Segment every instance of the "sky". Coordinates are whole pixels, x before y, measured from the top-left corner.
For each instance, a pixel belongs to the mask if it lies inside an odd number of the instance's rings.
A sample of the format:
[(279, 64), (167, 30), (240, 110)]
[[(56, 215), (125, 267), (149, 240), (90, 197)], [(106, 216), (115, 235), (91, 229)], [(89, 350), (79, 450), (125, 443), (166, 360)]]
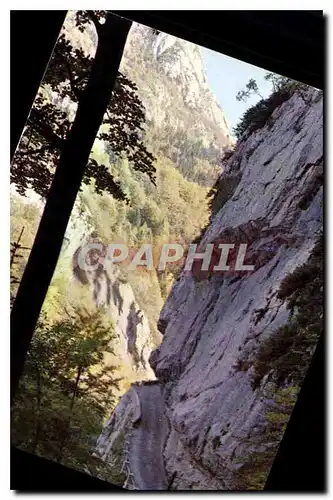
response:
[(211, 89), (218, 99), (224, 112), (226, 118), (231, 130), (237, 123), (242, 115), (247, 109), (261, 99), (257, 96), (250, 97), (246, 102), (236, 100), (236, 95), (238, 91), (244, 89), (249, 79), (254, 78), (258, 85), (260, 93), (263, 97), (267, 97), (271, 92), (271, 84), (263, 78), (267, 71), (249, 64), (202, 47), (202, 49), (206, 72)]

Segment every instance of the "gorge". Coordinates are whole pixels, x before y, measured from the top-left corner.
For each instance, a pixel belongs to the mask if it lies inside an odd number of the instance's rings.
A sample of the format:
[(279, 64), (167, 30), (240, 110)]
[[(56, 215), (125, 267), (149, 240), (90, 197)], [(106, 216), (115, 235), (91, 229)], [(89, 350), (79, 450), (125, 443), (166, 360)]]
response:
[[(134, 23), (129, 34), (120, 70), (135, 83), (146, 112), (143, 139), (156, 159), (156, 187), (147, 177), (134, 170), (126, 156), (116, 157), (107, 141), (96, 140), (90, 157), (106, 165), (129, 199), (128, 205), (106, 193), (95, 193), (94, 184), (82, 185), (67, 229), (57, 268), (44, 304), (44, 315), (53, 322), (69, 318), (81, 305), (100, 312), (112, 334), (112, 353), (105, 353), (102, 365), (117, 379), (112, 400), (105, 402), (104, 414), (79, 404), (71, 431), (75, 437), (85, 422), (90, 423), (78, 439), (80, 456), (69, 450), (63, 462), (91, 474), (90, 457), (97, 458), (96, 476), (132, 490), (237, 490), (262, 489), (322, 326), (322, 251), (317, 247), (322, 229), (323, 167), (323, 96), (319, 90), (295, 88), (264, 102), (236, 142), (217, 99), (209, 87), (200, 47)], [(189, 245), (195, 241), (202, 249), (208, 244), (246, 244), (255, 269), (250, 274), (232, 270), (226, 274), (189, 273), (176, 263), (161, 270), (129, 269), (120, 263), (105, 269), (102, 265), (87, 273), (78, 267), (77, 254), (86, 243), (125, 244), (132, 248), (148, 243), (159, 253), (165, 244)], [(31, 247), (44, 202), (31, 191), (22, 196), (12, 189), (12, 241), (16, 240), (23, 226), (23, 245)], [(74, 27), (73, 13), (69, 13), (63, 30), (74, 45), (93, 56), (97, 39), (91, 25), (81, 32)], [(39, 431), (41, 421), (58, 423), (60, 410), (54, 415), (54, 389), (48, 386), (43, 395), (45, 402), (37, 415)], [(18, 406), (17, 443), (31, 451), (30, 429), (25, 430), (26, 413)], [(45, 430), (45, 443), (35, 443), (33, 451), (54, 460), (51, 431)], [(47, 98), (71, 116), (76, 107), (46, 88)], [(297, 276), (304, 272), (315, 304), (313, 313)], [(305, 302), (310, 317), (297, 321)], [(294, 374), (296, 364), (302, 373)], [(16, 272), (21, 274), (24, 262)]]

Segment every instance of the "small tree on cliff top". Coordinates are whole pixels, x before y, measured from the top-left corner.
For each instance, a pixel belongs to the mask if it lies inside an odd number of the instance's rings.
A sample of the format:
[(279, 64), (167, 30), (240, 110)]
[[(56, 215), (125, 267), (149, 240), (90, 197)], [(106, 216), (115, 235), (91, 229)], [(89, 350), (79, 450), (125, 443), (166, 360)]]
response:
[(236, 96), (236, 100), (241, 101), (245, 101), (254, 94), (257, 94), (261, 99), (254, 105), (247, 109), (233, 130), (234, 134), (238, 139), (243, 135), (245, 131), (253, 132), (265, 125), (275, 109), (291, 97), (296, 91), (306, 104), (310, 102), (306, 96), (307, 85), (273, 73), (266, 73), (265, 79), (272, 83), (272, 92), (268, 97), (264, 99), (259, 92), (257, 83), (254, 79), (250, 79), (245, 89), (238, 92)]

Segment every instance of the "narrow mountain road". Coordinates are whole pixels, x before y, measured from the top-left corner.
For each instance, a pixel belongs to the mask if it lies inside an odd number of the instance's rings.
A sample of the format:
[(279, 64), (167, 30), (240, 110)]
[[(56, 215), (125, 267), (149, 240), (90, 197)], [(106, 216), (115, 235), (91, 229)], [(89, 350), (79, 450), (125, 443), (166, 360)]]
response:
[(134, 479), (136, 490), (167, 490), (167, 484), (164, 465), (163, 453), (167, 432), (167, 421), (164, 415), (165, 407), (159, 384), (152, 384), (133, 387), (139, 399), (140, 403), (141, 417), (131, 432), (131, 437), (129, 447), (129, 467)]

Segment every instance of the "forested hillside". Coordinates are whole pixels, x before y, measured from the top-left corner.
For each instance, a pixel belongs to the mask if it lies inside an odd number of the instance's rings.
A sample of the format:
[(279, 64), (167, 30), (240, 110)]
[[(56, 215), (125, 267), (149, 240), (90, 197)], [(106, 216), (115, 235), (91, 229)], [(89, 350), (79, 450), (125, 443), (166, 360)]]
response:
[[(221, 169), (220, 162), (224, 152), (233, 142), (223, 113), (210, 89), (204, 72), (200, 48), (167, 35), (155, 33), (147, 27), (134, 25), (131, 29), (120, 70), (132, 83), (145, 111), (144, 123), (139, 138), (154, 158), (155, 183), (149, 176), (139, 171), (126, 153), (116, 154), (113, 146), (107, 139), (100, 138), (95, 141), (90, 161), (105, 167), (126, 197), (127, 202), (98, 187), (94, 178), (82, 184), (66, 234), (61, 255), (43, 309), (43, 314), (35, 334), (36, 340), (31, 346), (25, 372), (13, 412), (13, 440), (19, 446), (58, 461), (96, 473), (96, 460), (87, 451), (113, 406), (132, 381), (152, 376), (143, 359), (139, 371), (126, 347), (129, 319), (123, 327), (121, 317), (108, 307), (96, 308), (96, 289), (81, 283), (73, 276), (73, 254), (87, 238), (97, 238), (106, 244), (121, 241), (138, 248), (142, 243), (153, 243), (156, 253), (164, 242), (190, 243), (208, 222), (208, 193)], [(142, 314), (142, 352), (148, 353), (160, 343), (161, 337), (156, 326), (161, 307), (179, 270), (176, 265), (165, 272), (139, 270), (129, 272), (119, 266), (119, 273), (115, 279), (119, 290), (125, 290), (121, 299), (132, 301), (133, 310)], [(25, 248), (18, 250), (11, 267), (12, 278), (11, 293), (14, 298), (37, 228), (45, 200), (26, 185), (19, 195), (15, 181), (11, 197), (11, 242), (16, 243), (24, 227), (19, 244)], [(96, 35), (93, 24), (85, 24), (82, 30), (75, 26), (75, 13), (69, 13), (63, 32), (74, 48), (92, 57), (96, 46)], [(65, 115), (70, 124), (75, 115), (76, 104), (49, 83), (41, 86), (39, 93), (47, 104)], [(47, 180), (53, 177), (53, 165), (47, 157)]]

